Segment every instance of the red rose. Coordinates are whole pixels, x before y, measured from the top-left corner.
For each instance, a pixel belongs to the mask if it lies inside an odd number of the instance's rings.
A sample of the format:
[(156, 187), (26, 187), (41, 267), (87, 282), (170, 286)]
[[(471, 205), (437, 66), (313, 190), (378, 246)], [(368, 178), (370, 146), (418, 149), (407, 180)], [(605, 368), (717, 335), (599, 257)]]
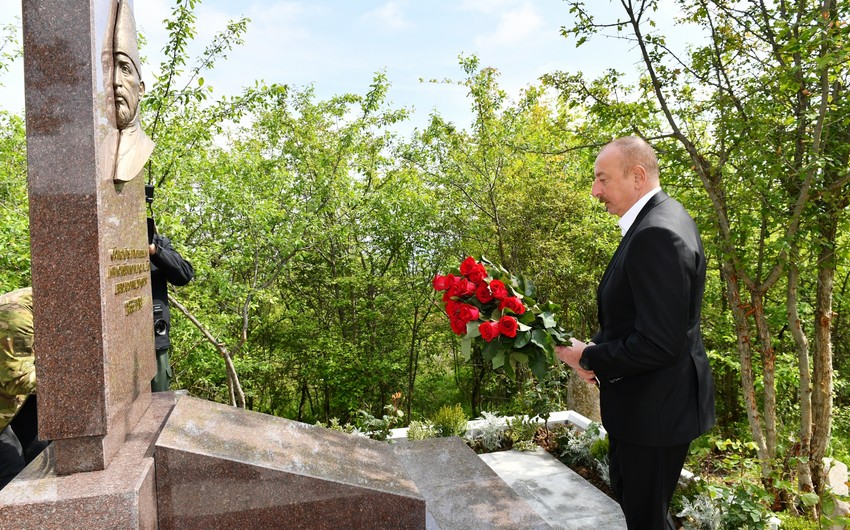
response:
[(509, 296), (507, 289), (503, 282), (499, 280), (492, 280), (489, 287), (491, 292), (496, 299), (501, 301)]
[(458, 309), (458, 318), (465, 323), (473, 320), (477, 320), (479, 316), (479, 311), (477, 307), (467, 304), (460, 304), (460, 307)]
[(469, 273), (474, 269), (477, 264), (476, 260), (472, 257), (468, 257), (460, 264), (460, 271), (463, 275), (468, 277)]
[(449, 296), (453, 296), (462, 297), (469, 296), (475, 292), (475, 285), (465, 278), (460, 278), (460, 280), (450, 287), (448, 291)]
[(514, 314), (520, 315), (524, 314), (526, 309), (524, 305), (520, 299), (516, 297), (508, 297), (501, 301), (499, 305), (499, 309), (503, 309), (507, 308), (511, 310)]
[(457, 317), (453, 315), (450, 319), (450, 324), (452, 331), (456, 333), (457, 335), (462, 336), (466, 333), (467, 328), (466, 323)]
[(481, 283), (487, 276), (487, 272), (485, 267), (481, 263), (476, 263), (472, 269), (467, 275), (470, 281), (477, 285)]
[(517, 319), (511, 316), (504, 315), (506, 316), (502, 316), (498, 322), (497, 326), (501, 334), (511, 338), (515, 337), (517, 332), (518, 327), (518, 323)]
[(495, 322), (488, 321), (480, 324), (478, 328), (481, 336), (486, 342), (490, 342), (500, 334), (499, 324)]
[(433, 280), (433, 288), (438, 291), (448, 290), (454, 283), (455, 278), (453, 274), (444, 275), (436, 275)]
[(456, 300), (448, 299), (445, 306), (446, 312), (450, 317), (456, 316), (457, 315), (461, 305), (464, 305)]
[(487, 284), (485, 283), (480, 283), (477, 288), (475, 294), (479, 301), (485, 304), (491, 302), (494, 298)]

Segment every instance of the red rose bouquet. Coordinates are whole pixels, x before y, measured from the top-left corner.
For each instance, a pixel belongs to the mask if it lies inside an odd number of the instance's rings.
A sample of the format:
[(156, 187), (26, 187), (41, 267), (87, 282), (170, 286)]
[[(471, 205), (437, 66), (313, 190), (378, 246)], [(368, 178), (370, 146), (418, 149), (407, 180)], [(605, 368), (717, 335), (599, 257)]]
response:
[(536, 289), (532, 282), (521, 275), (515, 276), (506, 270), (482, 257), (480, 261), (468, 256), (460, 265), (459, 269), (453, 269), (448, 275), (437, 275), (433, 281), (434, 290), (443, 291), (442, 302), (452, 330), (461, 337), (461, 353), (469, 360), (473, 345), (480, 347), (485, 360), (492, 362), (494, 368), (504, 367), (510, 377), (515, 374), (517, 364), (528, 366), (538, 379), (544, 378), (547, 368), (556, 362), (554, 345), (566, 343), (569, 335), (555, 322), (555, 312), (559, 309), (557, 305), (550, 303), (538, 303)]

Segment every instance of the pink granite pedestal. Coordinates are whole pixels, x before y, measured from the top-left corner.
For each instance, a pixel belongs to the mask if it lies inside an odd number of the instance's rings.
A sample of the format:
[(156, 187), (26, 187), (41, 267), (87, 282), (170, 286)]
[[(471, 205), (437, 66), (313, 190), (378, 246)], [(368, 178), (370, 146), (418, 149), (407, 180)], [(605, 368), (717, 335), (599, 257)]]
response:
[(387, 443), (189, 397), (182, 397), (177, 403), (156, 444), (156, 478), (160, 529), (202, 529), (217, 528), (240, 529), (268, 528), (353, 529), (402, 529), (426, 527), (426, 502)]
[(0, 492), (0, 530), (64, 530), (78, 528), (90, 530), (139, 529), (157, 529), (157, 522), (154, 461), (154, 442), (175, 402), (175, 394), (170, 392), (154, 394), (150, 405), (106, 469), (99, 471), (77, 473), (63, 476), (57, 475), (55, 468), (55, 454), (52, 444), (20, 474)]

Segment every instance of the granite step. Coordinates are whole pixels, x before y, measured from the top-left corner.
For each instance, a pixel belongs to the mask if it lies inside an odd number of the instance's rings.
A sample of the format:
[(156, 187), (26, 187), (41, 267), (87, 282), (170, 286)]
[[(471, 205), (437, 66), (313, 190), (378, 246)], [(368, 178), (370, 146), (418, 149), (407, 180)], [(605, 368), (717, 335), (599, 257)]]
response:
[(539, 448), (534, 451), (506, 451), (479, 455), (480, 459), (492, 469), (534, 510), (553, 528), (564, 530), (625, 530), (626, 524), (621, 509), (616, 502), (547, 452)]
[(426, 502), (426, 530), (511, 529), (546, 529), (553, 528), (526, 501), (460, 438), (436, 438), (418, 441), (401, 441), (393, 446), (398, 459)]

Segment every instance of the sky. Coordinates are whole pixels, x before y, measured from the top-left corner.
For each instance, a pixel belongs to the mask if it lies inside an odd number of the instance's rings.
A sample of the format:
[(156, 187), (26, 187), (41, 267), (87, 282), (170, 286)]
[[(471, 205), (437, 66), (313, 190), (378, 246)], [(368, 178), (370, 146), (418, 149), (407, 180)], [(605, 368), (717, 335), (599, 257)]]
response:
[[(424, 83), (420, 79), (464, 79), (457, 56), (478, 55), (482, 65), (500, 71), (499, 84), (515, 100), (523, 88), (536, 83), (542, 74), (555, 71), (582, 72), (593, 78), (609, 67), (634, 75), (641, 61), (637, 51), (624, 41), (597, 37), (576, 50), (574, 40), (560, 36), (561, 27), (573, 24), (568, 3), (561, 0), (204, 0), (196, 8), (198, 37), (191, 49), (198, 53), (228, 21), (244, 16), (251, 18), (244, 43), (205, 76), (205, 84), (213, 86), (217, 95), (235, 95), (258, 80), (298, 87), (313, 86), (320, 100), (344, 93), (366, 94), (376, 71), (384, 71), (390, 86), (387, 100), (393, 108), (405, 107), (413, 112), (409, 127), (422, 128), (433, 110), (465, 128), (471, 117), (465, 87)], [(149, 86), (153, 81), (167, 35), (163, 20), (169, 16), (174, 0), (134, 0), (138, 31), (145, 36), (143, 76)], [(0, 73), (0, 108), (19, 113), (24, 107), (23, 64), (19, 59), (7, 73)], [(0, 0), (0, 24), (19, 23), (22, 0)], [(619, 1), (592, 0), (593, 11), (607, 20), (623, 16)], [(666, 0), (654, 16), (660, 20), (659, 27), (672, 28), (675, 12), (672, 0)]]

